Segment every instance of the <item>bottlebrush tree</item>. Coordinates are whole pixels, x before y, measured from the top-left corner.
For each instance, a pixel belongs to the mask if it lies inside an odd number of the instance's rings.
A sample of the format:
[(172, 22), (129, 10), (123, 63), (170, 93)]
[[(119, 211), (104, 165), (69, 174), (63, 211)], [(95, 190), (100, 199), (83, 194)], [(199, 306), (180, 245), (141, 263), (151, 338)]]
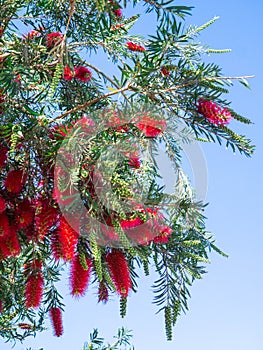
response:
[[(65, 306), (56, 285), (60, 278), (61, 267), (68, 266), (70, 293), (75, 297), (83, 296), (90, 282), (97, 283), (99, 302), (107, 302), (110, 294), (115, 293), (120, 298), (121, 316), (125, 315), (127, 299), (136, 289), (137, 269), (142, 268), (147, 275), (155, 270), (160, 276), (153, 286), (154, 302), (164, 314), (167, 338), (172, 339), (172, 328), (179, 314), (187, 309), (188, 288), (196, 278), (202, 278), (211, 248), (223, 254), (214, 244), (214, 239), (205, 229), (203, 211), (204, 205), (197, 201), (181, 166), (182, 141), (190, 139), (222, 143), (248, 156), (252, 155), (253, 147), (246, 138), (235, 133), (230, 127), (234, 120), (248, 124), (249, 120), (235, 112), (224, 97), (234, 78), (247, 85), (245, 77), (224, 77), (218, 64), (204, 62), (204, 55), (228, 51), (211, 49), (195, 41), (199, 33), (213, 23), (215, 19), (200, 27), (183, 27), (184, 17), (190, 13), (191, 7), (174, 5), (172, 1), (71, 0), (67, 1), (40, 0), (0, 0), (0, 261), (0, 335), (7, 339), (22, 339), (44, 329), (45, 318), (49, 315), (54, 326), (54, 335), (59, 336), (63, 334), (62, 315)], [(156, 158), (160, 149), (165, 149), (173, 167), (176, 183), (173, 194), (166, 193), (161, 181)], [(140, 35), (131, 35), (130, 30), (140, 18), (140, 14), (129, 17), (130, 9), (141, 11), (141, 4), (156, 23), (156, 31), (144, 38)]]

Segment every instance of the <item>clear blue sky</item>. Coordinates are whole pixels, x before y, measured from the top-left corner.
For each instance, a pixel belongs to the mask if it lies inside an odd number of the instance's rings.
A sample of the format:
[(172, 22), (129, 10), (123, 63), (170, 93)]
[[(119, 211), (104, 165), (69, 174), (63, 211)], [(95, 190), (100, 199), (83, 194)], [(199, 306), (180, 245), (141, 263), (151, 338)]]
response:
[[(92, 329), (98, 327), (102, 335), (110, 341), (119, 326), (124, 326), (133, 330), (135, 350), (174, 350), (178, 349), (191, 350), (262, 350), (263, 338), (262, 323), (263, 307), (262, 256), (263, 234), (261, 226), (262, 212), (263, 136), (263, 118), (261, 114), (262, 90), (260, 83), (263, 79), (262, 73), (262, 22), (263, 4), (260, 0), (248, 1), (229, 0), (213, 1), (179, 1), (178, 4), (187, 4), (195, 6), (192, 17), (188, 19), (189, 23), (200, 25), (216, 15), (220, 16), (219, 20), (202, 34), (201, 40), (217, 48), (232, 48), (232, 53), (213, 57), (222, 67), (226, 75), (256, 74), (251, 82), (252, 92), (237, 84), (232, 89), (228, 99), (233, 101), (232, 107), (240, 113), (253, 119), (255, 125), (247, 127), (242, 125), (239, 130), (252, 138), (257, 147), (256, 151), (252, 159), (248, 159), (216, 145), (210, 144), (202, 145), (208, 167), (209, 183), (207, 200), (210, 204), (206, 210), (208, 229), (214, 232), (219, 246), (230, 255), (228, 259), (212, 254), (208, 274), (201, 280), (196, 282), (191, 290), (192, 297), (189, 303), (189, 310), (187, 314), (180, 317), (174, 331), (174, 342), (166, 342), (162, 315), (155, 316), (155, 307), (151, 305), (152, 295), (150, 288), (152, 280), (145, 277), (139, 281), (138, 293), (130, 297), (127, 317), (123, 320), (119, 318), (118, 311), (119, 307), (116, 299), (105, 306), (96, 304), (95, 290), (91, 286), (85, 298), (75, 301), (68, 295), (67, 281), (63, 281), (61, 288), (66, 296), (65, 300), (67, 307), (64, 316), (65, 335), (58, 339), (52, 336), (52, 330), (27, 341), (24, 345), (16, 345), (15, 350), (25, 350), (27, 346), (37, 350), (42, 347), (46, 350), (81, 350), (83, 344)], [(0, 350), (11, 349), (11, 345), (0, 342)], [(147, 27), (145, 21), (141, 28)]]

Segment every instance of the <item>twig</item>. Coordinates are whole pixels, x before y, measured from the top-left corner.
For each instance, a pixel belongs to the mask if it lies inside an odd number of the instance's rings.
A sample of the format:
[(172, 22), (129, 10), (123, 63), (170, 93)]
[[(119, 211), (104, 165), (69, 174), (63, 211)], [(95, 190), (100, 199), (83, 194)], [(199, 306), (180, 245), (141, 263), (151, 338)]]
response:
[(76, 107), (61, 114), (53, 119), (52, 118), (52, 122), (56, 120), (61, 119), (68, 115), (72, 113), (74, 113), (91, 105), (96, 103), (101, 100), (119, 93), (129, 90), (131, 82), (128, 85), (124, 87), (114, 91), (108, 93), (97, 97)]

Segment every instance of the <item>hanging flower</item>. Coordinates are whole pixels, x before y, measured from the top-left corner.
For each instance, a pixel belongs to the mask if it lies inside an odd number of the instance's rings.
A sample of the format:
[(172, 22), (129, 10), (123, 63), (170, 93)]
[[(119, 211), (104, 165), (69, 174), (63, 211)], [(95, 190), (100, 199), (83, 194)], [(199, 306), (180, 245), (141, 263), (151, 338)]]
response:
[(48, 34), (47, 33), (46, 39), (46, 43), (48, 48), (52, 48), (60, 43), (61, 43), (63, 36), (63, 34), (59, 32), (53, 32)]
[(83, 66), (76, 66), (78, 67), (74, 67), (75, 74), (75, 78), (83, 82), (87, 82), (91, 80), (92, 76), (92, 75), (91, 71), (87, 68)]
[(38, 260), (34, 260), (33, 262), (25, 267), (25, 272), (27, 275), (26, 283), (25, 287), (25, 291), (26, 307), (29, 308), (36, 308), (40, 306), (41, 301), (43, 292), (44, 280), (42, 272), (42, 264)]
[(5, 167), (6, 166), (6, 162), (7, 158), (8, 148), (2, 144), (0, 142), (0, 169)]
[(68, 65), (67, 64), (64, 68), (64, 79), (68, 81), (71, 81), (73, 79), (74, 75), (74, 73), (73, 73)]
[(8, 233), (4, 236), (0, 237), (0, 260), (6, 259), (7, 257), (14, 256), (18, 255), (21, 251), (21, 247), (17, 234), (17, 227), (13, 225), (9, 227)]
[(60, 337), (63, 333), (62, 315), (62, 312), (60, 308), (54, 307), (50, 309), (49, 312), (50, 317), (54, 332), (55, 336)]
[(219, 106), (214, 102), (206, 100), (200, 98), (198, 101), (197, 109), (199, 113), (203, 115), (211, 124), (218, 125), (224, 125), (229, 124), (230, 120), (233, 118), (228, 110)]
[(9, 171), (5, 180), (5, 187), (9, 192), (17, 194), (20, 193), (25, 183), (26, 179), (26, 177), (23, 171), (24, 170), (13, 170)]
[(9, 224), (9, 220), (7, 215), (5, 211), (0, 214), (0, 237), (3, 237), (8, 235), (9, 233), (9, 228), (10, 230)]
[(0, 214), (5, 211), (6, 207), (6, 202), (0, 195)]
[(131, 288), (131, 282), (129, 269), (128, 264), (123, 253), (119, 250), (114, 249), (105, 256), (105, 259), (107, 263), (110, 273), (110, 275), (116, 287), (118, 293), (123, 297), (127, 297), (129, 292)]
[(138, 52), (142, 52), (147, 50), (142, 46), (140, 45), (129, 41), (129, 42), (126, 43), (127, 48), (131, 51)]
[(100, 281), (99, 285), (98, 296), (98, 302), (101, 302), (106, 303), (108, 300), (109, 294), (108, 289), (106, 285), (103, 281)]
[(33, 221), (35, 212), (30, 202), (26, 197), (21, 203), (19, 203), (17, 208), (16, 215), (16, 219), (18, 226), (18, 228), (26, 228), (31, 225), (31, 224)]
[(70, 276), (71, 295), (78, 296), (83, 296), (85, 293), (87, 289), (91, 274), (92, 260), (90, 257), (83, 257), (84, 261), (81, 260), (81, 256), (78, 254), (76, 254), (73, 261), (72, 260)]
[(70, 261), (74, 258), (76, 246), (78, 239), (78, 234), (68, 223), (64, 217), (61, 217), (60, 220), (59, 227), (54, 231), (53, 231), (51, 239), (51, 247), (53, 255), (54, 256), (56, 260), (62, 259), (66, 261)]
[(50, 202), (49, 200), (44, 200), (36, 203), (36, 211), (35, 222), (39, 239), (41, 239), (42, 240), (52, 227), (57, 224), (59, 217), (59, 213), (58, 209), (53, 206)]

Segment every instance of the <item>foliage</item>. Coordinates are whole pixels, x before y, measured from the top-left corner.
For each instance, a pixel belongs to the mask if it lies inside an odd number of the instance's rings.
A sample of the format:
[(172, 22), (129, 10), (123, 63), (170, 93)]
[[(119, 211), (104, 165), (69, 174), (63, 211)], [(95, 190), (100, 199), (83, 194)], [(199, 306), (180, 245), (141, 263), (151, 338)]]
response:
[[(197, 201), (181, 165), (182, 143), (189, 139), (221, 143), (250, 157), (254, 149), (249, 140), (233, 131), (228, 124), (234, 121), (250, 124), (250, 120), (234, 111), (224, 96), (235, 79), (248, 86), (246, 77), (225, 77), (217, 64), (204, 62), (203, 55), (227, 52), (202, 46), (196, 39), (200, 32), (213, 23), (216, 18), (199, 27), (185, 28), (183, 18), (191, 12), (191, 7), (174, 5), (173, 1), (143, 1), (145, 12), (156, 19), (156, 32), (146, 37), (130, 34), (130, 29), (140, 20), (141, 14), (125, 17), (121, 11), (129, 13), (129, 7), (139, 8), (139, 1), (72, 0), (68, 1), (38, 0), (0, 0), (0, 259), (0, 335), (6, 339), (23, 339), (44, 330), (45, 315), (50, 314), (57, 337), (62, 334), (61, 312), (64, 308), (63, 299), (56, 287), (65, 264), (70, 264), (71, 295), (84, 295), (90, 280), (98, 284), (98, 300), (106, 303), (110, 292), (120, 296), (120, 314), (125, 315), (128, 295), (136, 289), (137, 269), (142, 268), (147, 276), (154, 268), (160, 276), (153, 286), (154, 302), (165, 317), (167, 339), (172, 340), (172, 328), (178, 315), (187, 309), (190, 285), (204, 274), (209, 252), (213, 249), (223, 254), (214, 244), (214, 239), (205, 227), (204, 204)], [(177, 182), (173, 194), (167, 194), (162, 186), (156, 156), (164, 147), (171, 162)], [(89, 346), (103, 346), (95, 332)], [(128, 339), (121, 329), (119, 337)]]
[(121, 329), (118, 329), (118, 334), (119, 335), (115, 336), (116, 340), (113, 344), (104, 344), (104, 339), (99, 337), (98, 335), (98, 331), (96, 328), (90, 335), (90, 342), (84, 344), (83, 350), (122, 350), (120, 349), (134, 350), (133, 346), (128, 348), (127, 346), (130, 345), (130, 338), (132, 337), (131, 332), (123, 328), (119, 328)]

